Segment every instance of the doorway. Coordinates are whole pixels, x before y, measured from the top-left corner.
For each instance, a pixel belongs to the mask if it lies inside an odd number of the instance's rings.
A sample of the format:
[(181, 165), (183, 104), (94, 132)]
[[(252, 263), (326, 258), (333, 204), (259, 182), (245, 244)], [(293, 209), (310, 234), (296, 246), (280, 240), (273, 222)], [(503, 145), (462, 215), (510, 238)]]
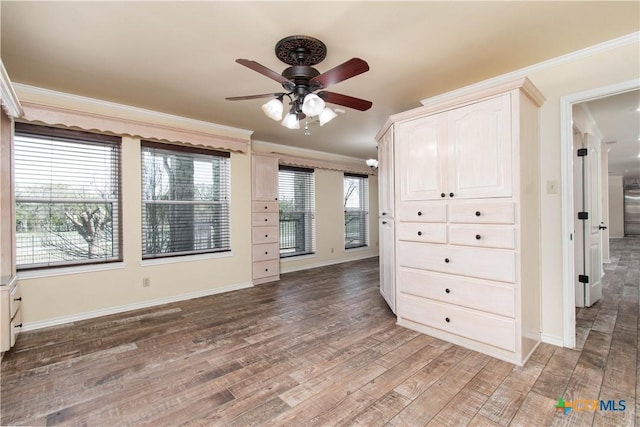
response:
[(624, 82), (601, 88), (594, 89), (562, 97), (560, 101), (561, 125), (561, 158), (562, 200), (562, 217), (563, 277), (563, 343), (565, 347), (574, 348), (576, 344), (576, 255), (575, 251), (576, 227), (575, 220), (578, 210), (574, 198), (575, 181), (574, 176), (574, 146), (573, 109), (574, 105), (639, 89), (640, 85), (637, 79)]

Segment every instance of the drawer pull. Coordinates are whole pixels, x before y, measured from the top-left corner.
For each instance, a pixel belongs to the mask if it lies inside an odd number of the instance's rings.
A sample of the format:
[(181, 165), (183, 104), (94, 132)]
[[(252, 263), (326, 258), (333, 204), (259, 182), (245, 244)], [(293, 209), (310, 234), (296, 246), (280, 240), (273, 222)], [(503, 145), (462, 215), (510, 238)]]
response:
[(445, 291), (448, 295), (450, 292), (451, 292), (449, 288), (446, 288)]
[(268, 251), (265, 251), (265, 255), (268, 255)]
[(387, 224), (387, 221), (382, 221), (382, 224)]
[(14, 324), (14, 328), (22, 328), (22, 323), (19, 324), (15, 325)]
[(22, 299), (22, 297), (17, 297), (19, 298), (14, 298), (14, 301), (21, 301)]
[(481, 217), (481, 212), (480, 211), (476, 211), (475, 214), (475, 216), (479, 217), (480, 215)]
[(450, 261), (450, 259), (448, 258), (446, 258), (444, 259), (445, 263), (449, 263)]
[(265, 234), (265, 238), (268, 238), (268, 234)]
[(447, 195), (445, 193), (441, 193), (441, 197), (443, 198)]
[(418, 211), (417, 214), (418, 216), (422, 216), (422, 211)]
[(476, 233), (475, 238), (476, 240), (480, 240), (481, 239), (481, 235), (477, 234)]
[(268, 268), (265, 268), (265, 272), (268, 272)]
[(382, 212), (382, 215), (385, 216), (388, 214), (386, 212)]
[(265, 206), (264, 209), (268, 209), (268, 206)]
[(419, 230), (417, 233), (418, 236), (421, 236), (422, 234), (421, 230), (420, 232)]
[(267, 222), (268, 222), (268, 219), (266, 217), (264, 221)]
[(449, 197), (454, 197), (454, 193), (452, 191), (450, 194), (449, 192)]
[(450, 318), (448, 317), (446, 317), (445, 320), (447, 323), (450, 323)]

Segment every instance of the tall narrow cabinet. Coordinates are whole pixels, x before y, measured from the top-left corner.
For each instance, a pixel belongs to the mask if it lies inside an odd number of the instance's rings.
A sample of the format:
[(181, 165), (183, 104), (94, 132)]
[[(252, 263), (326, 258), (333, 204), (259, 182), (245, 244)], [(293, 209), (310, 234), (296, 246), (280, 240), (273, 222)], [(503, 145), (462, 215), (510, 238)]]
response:
[(392, 135), (394, 151), (385, 155), (394, 160), (394, 258), (381, 248), (381, 271), (388, 262), (394, 266), (393, 286), (398, 324), (490, 355), (520, 365), (525, 362), (540, 341), (540, 250), (538, 109), (545, 99), (528, 79), (520, 79), (458, 98), (447, 97), (425, 103), (422, 107), (392, 116), (378, 136), (379, 142)]
[(278, 159), (274, 157), (252, 155), (252, 280), (254, 284), (259, 284), (279, 280), (280, 263), (279, 256), (279, 213), (278, 190)]
[(395, 279), (395, 235), (394, 212), (394, 161), (393, 126), (378, 140), (378, 157), (379, 161), (378, 168), (379, 206), (379, 242), (380, 264), (380, 292), (390, 308), (395, 314), (395, 289), (394, 285)]

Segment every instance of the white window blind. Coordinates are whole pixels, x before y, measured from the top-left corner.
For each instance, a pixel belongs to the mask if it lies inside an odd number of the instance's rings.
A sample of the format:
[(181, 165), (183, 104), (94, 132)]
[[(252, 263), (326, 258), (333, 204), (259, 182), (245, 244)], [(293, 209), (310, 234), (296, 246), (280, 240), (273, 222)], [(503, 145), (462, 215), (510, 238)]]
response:
[(368, 196), (368, 179), (367, 175), (352, 174), (344, 173), (344, 216), (345, 222), (344, 226), (345, 244), (345, 249), (364, 247), (368, 246), (368, 209), (369, 205)]
[(314, 253), (315, 205), (314, 182), (314, 173), (313, 169), (285, 166), (280, 166), (278, 179), (279, 189), (280, 233), (280, 258), (308, 254)]
[(230, 164), (229, 153), (143, 141), (142, 142), (142, 248), (143, 259), (217, 252), (230, 250), (230, 223), (229, 219), (230, 197)]
[(16, 123), (14, 156), (15, 168), (16, 256), (17, 268), (21, 270), (106, 262), (121, 260), (120, 157), (120, 138), (108, 136), (20, 123)]

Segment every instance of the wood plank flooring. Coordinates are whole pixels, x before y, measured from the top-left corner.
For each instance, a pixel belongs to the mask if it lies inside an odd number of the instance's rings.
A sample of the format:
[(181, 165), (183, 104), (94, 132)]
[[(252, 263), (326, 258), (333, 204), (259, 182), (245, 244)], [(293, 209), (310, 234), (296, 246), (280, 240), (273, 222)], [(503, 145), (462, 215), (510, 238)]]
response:
[[(271, 426), (455, 426), (640, 425), (638, 327), (638, 305), (640, 278), (640, 239), (611, 240), (612, 262), (605, 267), (604, 298), (592, 308), (577, 310), (578, 349), (565, 349), (542, 343), (523, 368), (396, 326), (394, 317), (379, 295), (377, 258), (283, 275), (278, 283), (20, 334), (16, 347), (5, 355), (1, 363), (0, 418), (1, 425), (71, 425), (112, 426), (136, 425)], [(625, 400), (625, 411), (570, 411), (565, 415), (554, 408), (560, 396), (569, 402), (581, 399)]]

